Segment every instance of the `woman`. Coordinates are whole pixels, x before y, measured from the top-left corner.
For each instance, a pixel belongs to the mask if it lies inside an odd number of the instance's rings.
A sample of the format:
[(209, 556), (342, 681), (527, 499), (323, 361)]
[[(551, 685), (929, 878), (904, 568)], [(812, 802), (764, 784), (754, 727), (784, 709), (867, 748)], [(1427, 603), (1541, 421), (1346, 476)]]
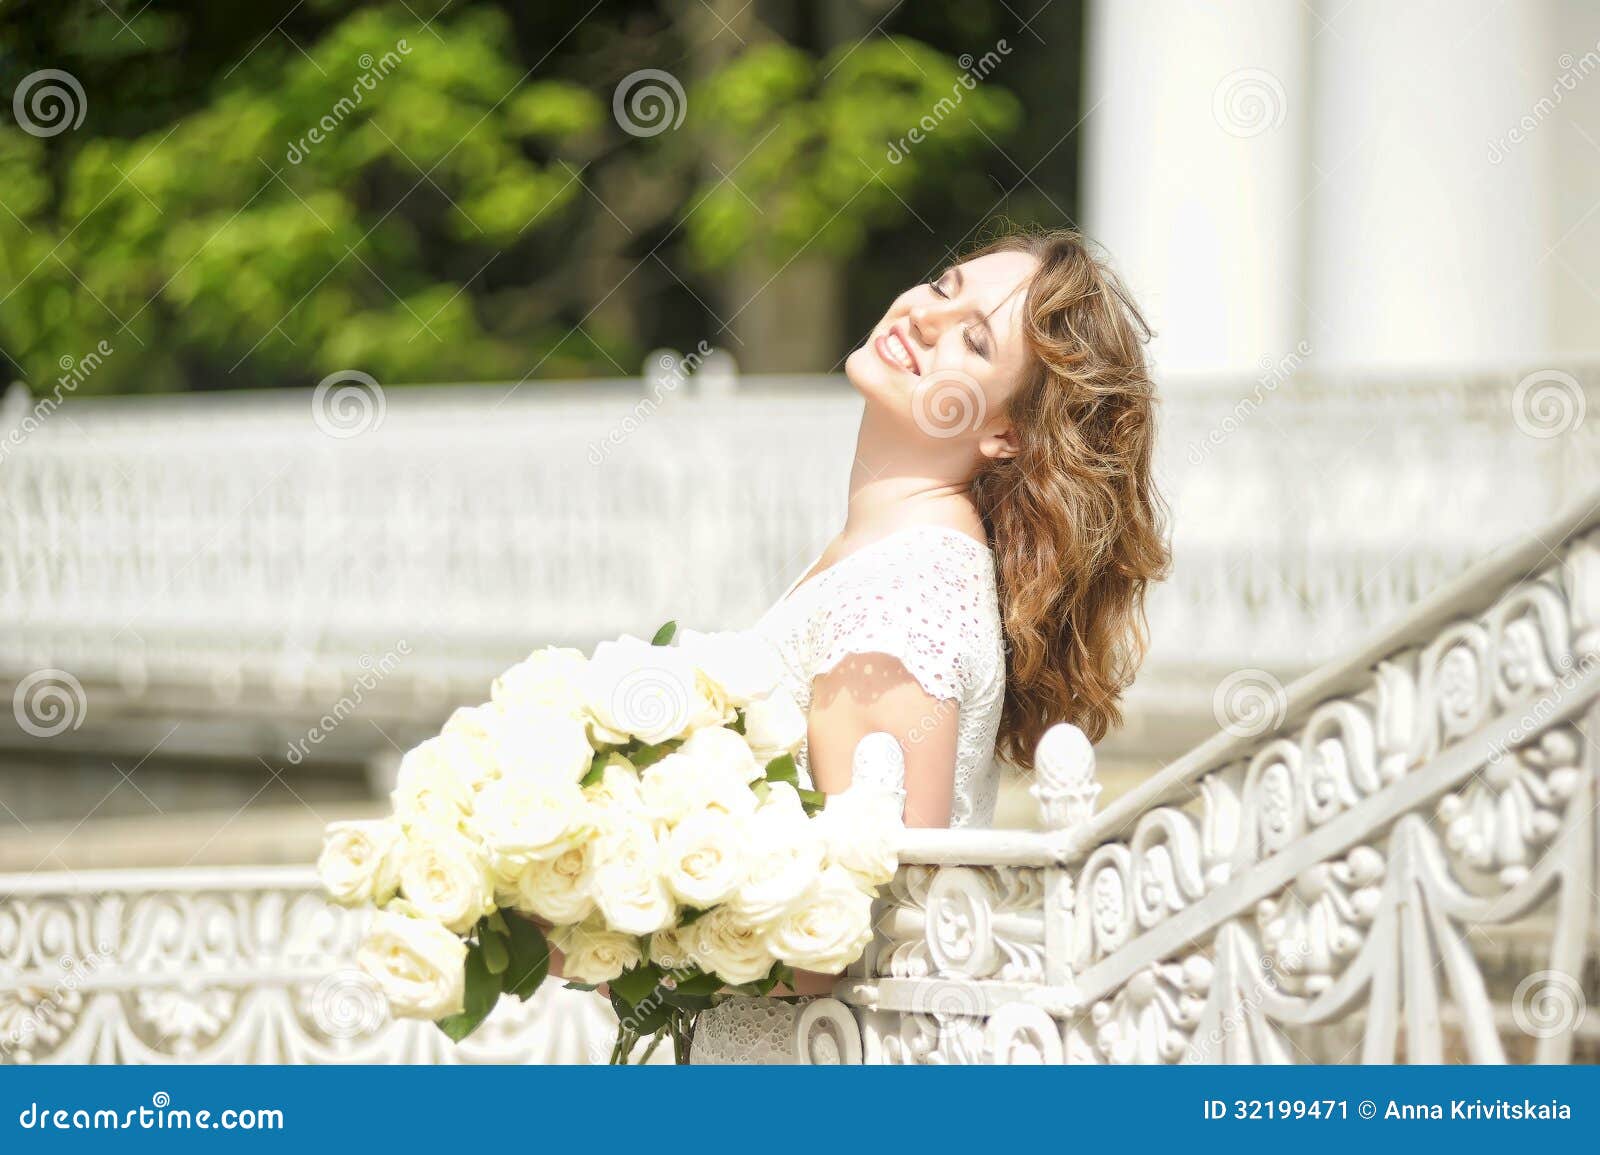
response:
[[(755, 627), (781, 652), (789, 689), (807, 713), (808, 738), (798, 761), (817, 789), (833, 794), (848, 787), (855, 744), (878, 730), (897, 736), (906, 756), (906, 822), (915, 826), (988, 825), (999, 785), (995, 753), (1026, 769), (1044, 729), (1065, 719), (1097, 741), (1120, 720), (1119, 701), (1144, 652), (1144, 591), (1167, 567), (1162, 503), (1153, 483), (1154, 392), (1143, 349), (1150, 332), (1121, 283), (1073, 231), (1006, 236), (901, 295), (844, 368), (865, 401), (844, 529)], [(693, 1051), (697, 1062), (790, 1062), (793, 1001), (737, 997), (701, 1015)], [(802, 974), (796, 993), (822, 993), (834, 979)]]

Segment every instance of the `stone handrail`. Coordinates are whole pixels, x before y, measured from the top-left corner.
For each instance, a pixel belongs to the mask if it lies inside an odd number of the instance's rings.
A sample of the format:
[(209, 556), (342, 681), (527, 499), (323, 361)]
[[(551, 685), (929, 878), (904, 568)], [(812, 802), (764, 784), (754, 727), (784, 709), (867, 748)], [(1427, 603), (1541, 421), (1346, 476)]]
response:
[(364, 916), (327, 904), (311, 867), (131, 869), (0, 876), (0, 1063), (409, 1063), (604, 1062), (611, 1048), (617, 1022), (601, 999), (551, 983), (525, 1004), (507, 998), (473, 1036), (457, 1046), (427, 1022), (391, 1020), (382, 996), (353, 960)]
[(800, 1016), (795, 1045), (802, 1061), (1011, 1062), (1567, 1061), (1600, 1037), (1586, 1017), (1595, 961), (1596, 778), (1600, 768), (1600, 494), (1594, 494), (1525, 540), (1472, 568), (1371, 642), (1276, 694), (1251, 686), (1222, 732), (1096, 815), (1093, 753), (1077, 731), (1058, 726), (1039, 748), (1035, 786), (1043, 831), (908, 831), (899, 873), (880, 905), (876, 941), (854, 973)]

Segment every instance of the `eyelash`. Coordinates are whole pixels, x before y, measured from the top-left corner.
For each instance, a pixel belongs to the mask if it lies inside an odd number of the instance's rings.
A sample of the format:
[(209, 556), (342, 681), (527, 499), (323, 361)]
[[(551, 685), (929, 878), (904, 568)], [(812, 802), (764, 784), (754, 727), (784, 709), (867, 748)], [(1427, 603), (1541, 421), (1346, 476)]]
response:
[[(969, 332), (965, 332), (964, 338), (968, 348), (976, 355), (988, 360), (988, 356), (973, 338)], [(936, 282), (929, 282), (929, 288), (938, 296), (943, 299), (949, 299), (949, 294)]]

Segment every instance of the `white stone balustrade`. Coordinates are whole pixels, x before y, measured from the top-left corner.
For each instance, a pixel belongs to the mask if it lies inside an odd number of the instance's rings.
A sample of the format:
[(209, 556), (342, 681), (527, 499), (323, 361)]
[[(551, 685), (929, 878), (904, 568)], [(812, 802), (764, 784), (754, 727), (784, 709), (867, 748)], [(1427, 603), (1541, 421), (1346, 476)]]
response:
[[(687, 388), (652, 399), (638, 382), (391, 388), (354, 423), (314, 409), (309, 391), (67, 400), (0, 461), (0, 691), (43, 667), (69, 671), (86, 689), (90, 707), (83, 727), (56, 736), (54, 749), (104, 741), (133, 715), (198, 718), (171, 739), (173, 752), (283, 761), (285, 747), (363, 680), (360, 712), (385, 726), (432, 725), (534, 646), (651, 631), (668, 617), (703, 627), (748, 625), (838, 526), (860, 402), (839, 378), (741, 379), (736, 393), (710, 400)], [(1118, 743), (1164, 744), (1171, 715), (1185, 713), (1193, 737), (1162, 748), (1166, 757), (1203, 735), (1217, 679), (1243, 665), (1294, 674), (1338, 654), (1349, 638), (1396, 619), (1417, 598), (1520, 530), (1527, 509), (1548, 509), (1600, 470), (1600, 422), (1591, 420), (1554, 437), (1531, 435), (1515, 408), (1519, 367), (1446, 375), (1320, 378), (1297, 360), (1250, 375), (1174, 381), (1164, 389), (1159, 475), (1174, 500), (1174, 575), (1152, 593), (1150, 653)], [(368, 725), (338, 727), (313, 755), (357, 760), (390, 749)], [(245, 713), (254, 724), (225, 731), (259, 750), (190, 749), (213, 721)], [(1572, 365), (1572, 379), (1594, 393), (1595, 368)]]
[(1476, 1062), (1592, 1060), (1600, 1029), (1589, 1009), (1599, 944), (1595, 899), (1597, 778), (1600, 774), (1600, 492), (1560, 519), (1466, 573), (1352, 656), (1319, 669), (1286, 692), (1276, 719), (1222, 733), (1096, 814), (1092, 750), (1072, 727), (1055, 727), (1040, 745), (1035, 785), (1044, 831), (908, 831), (900, 871), (880, 906), (877, 939), (856, 972), (799, 1020), (795, 1048), (805, 1061), (891, 1063)]
[(605, 1062), (617, 1022), (602, 999), (551, 982), (526, 1004), (505, 998), (485, 1024), (461, 1045), (453, 1044), (430, 1023), (391, 1020), (381, 994), (354, 962), (365, 914), (328, 905), (311, 867), (149, 870), (0, 875), (0, 1063), (348, 1063)]

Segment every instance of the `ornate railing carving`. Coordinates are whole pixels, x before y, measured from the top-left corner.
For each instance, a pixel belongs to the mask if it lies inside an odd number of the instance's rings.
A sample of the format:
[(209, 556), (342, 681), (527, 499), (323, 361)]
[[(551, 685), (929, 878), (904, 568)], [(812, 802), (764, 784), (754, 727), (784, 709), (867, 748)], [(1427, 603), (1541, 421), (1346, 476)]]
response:
[(602, 1000), (552, 984), (525, 1005), (508, 999), (470, 1040), (455, 1046), (429, 1023), (390, 1020), (384, 1000), (353, 959), (364, 915), (326, 904), (311, 868), (191, 869), (0, 876), (0, 1063), (349, 1063), (600, 1062), (609, 1052), (616, 1024)]
[[(1459, 578), (1370, 645), (1296, 683), (1277, 706), (1278, 725), (1220, 734), (1095, 815), (1092, 751), (1074, 729), (1058, 726), (1039, 747), (1034, 787), (1044, 831), (908, 831), (901, 870), (882, 902), (875, 947), (832, 997), (800, 1020), (797, 1055), (812, 1061), (923, 1062), (1560, 1062), (1596, 1056), (1600, 1024), (1587, 1005), (1597, 995), (1596, 816), (1600, 770), (1600, 494), (1593, 501)], [(836, 1041), (851, 1021), (860, 1039)]]

